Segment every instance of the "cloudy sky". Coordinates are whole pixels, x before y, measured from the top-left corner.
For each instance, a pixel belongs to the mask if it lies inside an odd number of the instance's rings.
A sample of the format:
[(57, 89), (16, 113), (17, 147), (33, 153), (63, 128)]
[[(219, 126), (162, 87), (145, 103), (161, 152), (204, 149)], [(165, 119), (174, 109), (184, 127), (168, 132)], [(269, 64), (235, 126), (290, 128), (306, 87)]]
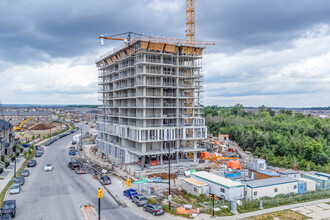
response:
[[(248, 106), (259, 106), (263, 104), (267, 106), (296, 107), (330, 106), (330, 0), (278, 0), (274, 1), (254, 0), (197, 0), (196, 5), (196, 38), (200, 40), (215, 40), (217, 45), (208, 47), (204, 52), (205, 93), (204, 104), (209, 105), (231, 106), (238, 103)], [(58, 0), (54, 1), (36, 0), (0, 0), (0, 102), (8, 104), (97, 104), (97, 70), (94, 63), (97, 58), (111, 48), (120, 46), (121, 42), (107, 41), (104, 47), (99, 46), (98, 36), (103, 33), (113, 34), (131, 31), (156, 36), (164, 36), (172, 38), (185, 38), (185, 0)]]

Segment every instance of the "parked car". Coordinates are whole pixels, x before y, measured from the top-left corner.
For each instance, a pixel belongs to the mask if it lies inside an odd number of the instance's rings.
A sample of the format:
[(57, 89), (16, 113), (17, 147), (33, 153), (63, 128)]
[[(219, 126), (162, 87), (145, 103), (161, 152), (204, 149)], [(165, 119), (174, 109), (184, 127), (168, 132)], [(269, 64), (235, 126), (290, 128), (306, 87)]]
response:
[(21, 189), (21, 184), (17, 183), (15, 183), (10, 187), (9, 194), (16, 194), (20, 193)]
[(20, 145), (26, 148), (30, 146), (29, 144), (22, 144), (24, 145)]
[(76, 131), (72, 130), (71, 129), (70, 133), (74, 133)]
[(51, 164), (46, 164), (44, 167), (44, 171), (48, 172), (46, 171), (52, 171), (53, 169), (53, 165)]
[(111, 184), (112, 183), (110, 177), (108, 176), (101, 176), (100, 181), (101, 179), (101, 182), (105, 185)]
[(29, 176), (29, 170), (24, 169), (21, 173), (21, 176), (25, 177)]
[(73, 140), (72, 142), (72, 146), (73, 145), (77, 144), (76, 141)]
[(132, 202), (134, 203), (138, 206), (145, 206), (143, 205), (148, 204), (148, 200), (144, 195), (140, 194), (132, 197)]
[(163, 181), (161, 177), (153, 177), (149, 179), (148, 182), (162, 182)]
[(1, 216), (0, 220), (12, 220), (12, 219), (11, 215), (7, 214)]
[(27, 166), (28, 167), (35, 167), (37, 165), (37, 161), (33, 159), (32, 159), (28, 161)]
[(134, 196), (139, 194), (135, 191), (137, 190), (131, 189), (127, 189), (129, 190), (126, 190), (123, 192), (124, 196), (129, 197), (127, 198), (132, 199), (133, 195)]
[(16, 200), (4, 200), (2, 206), (1, 211), (1, 215), (9, 214), (12, 218), (14, 218), (16, 214)]
[(37, 151), (36, 155), (35, 153), (35, 157), (40, 157), (44, 154), (40, 151)]
[(70, 156), (72, 156), (76, 155), (76, 151), (74, 150), (70, 150), (69, 153)]
[(164, 214), (164, 210), (162, 206), (156, 203), (152, 203), (154, 204), (148, 204), (144, 205), (143, 210), (151, 213), (155, 216), (157, 215), (161, 215)]
[(21, 186), (24, 185), (25, 181), (25, 178), (22, 176), (20, 176), (16, 178), (14, 182), (16, 184), (20, 184)]
[(68, 164), (68, 168), (73, 169), (71, 170), (75, 170), (78, 166), (79, 168), (79, 164), (76, 162), (69, 162)]
[(35, 145), (35, 150), (39, 150), (41, 147), (42, 149), (41, 145)]

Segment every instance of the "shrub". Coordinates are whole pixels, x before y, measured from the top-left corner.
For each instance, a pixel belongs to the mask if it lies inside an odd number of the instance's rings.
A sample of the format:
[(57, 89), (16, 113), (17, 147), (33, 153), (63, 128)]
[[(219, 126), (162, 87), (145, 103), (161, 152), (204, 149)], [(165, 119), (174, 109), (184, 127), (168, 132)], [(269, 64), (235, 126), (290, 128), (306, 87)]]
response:
[(1, 161), (4, 162), (5, 162), (5, 156), (3, 154), (1, 157)]

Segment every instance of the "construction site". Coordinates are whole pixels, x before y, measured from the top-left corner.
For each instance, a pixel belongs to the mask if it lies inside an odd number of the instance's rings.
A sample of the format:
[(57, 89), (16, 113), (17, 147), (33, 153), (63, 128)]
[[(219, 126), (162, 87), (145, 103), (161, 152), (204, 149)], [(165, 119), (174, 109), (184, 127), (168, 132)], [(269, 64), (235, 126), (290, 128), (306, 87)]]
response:
[(30, 140), (38, 138), (41, 138), (50, 134), (50, 132), (54, 133), (59, 131), (63, 128), (61, 123), (54, 122), (50, 123), (46, 122), (39, 122), (35, 120), (32, 118), (28, 118), (19, 123), (14, 126), (14, 130), (16, 134), (16, 137), (20, 139), (22, 141), (27, 140), (25, 139)]

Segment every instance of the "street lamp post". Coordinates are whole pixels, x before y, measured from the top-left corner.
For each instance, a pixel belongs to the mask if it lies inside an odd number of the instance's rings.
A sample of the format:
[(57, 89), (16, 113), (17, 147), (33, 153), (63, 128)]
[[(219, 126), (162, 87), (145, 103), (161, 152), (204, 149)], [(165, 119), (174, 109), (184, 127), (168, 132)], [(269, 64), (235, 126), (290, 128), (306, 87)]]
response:
[(51, 138), (51, 119), (50, 121), (50, 140)]
[(15, 155), (14, 160), (15, 160), (14, 165), (14, 178), (16, 178), (16, 158), (17, 156), (16, 151), (17, 147), (15, 144), (15, 153), (14, 151)]
[(170, 146), (168, 143), (169, 154), (169, 158), (168, 156), (169, 162), (169, 212), (171, 208), (171, 186), (170, 171), (170, 165), (171, 161), (170, 154)]

